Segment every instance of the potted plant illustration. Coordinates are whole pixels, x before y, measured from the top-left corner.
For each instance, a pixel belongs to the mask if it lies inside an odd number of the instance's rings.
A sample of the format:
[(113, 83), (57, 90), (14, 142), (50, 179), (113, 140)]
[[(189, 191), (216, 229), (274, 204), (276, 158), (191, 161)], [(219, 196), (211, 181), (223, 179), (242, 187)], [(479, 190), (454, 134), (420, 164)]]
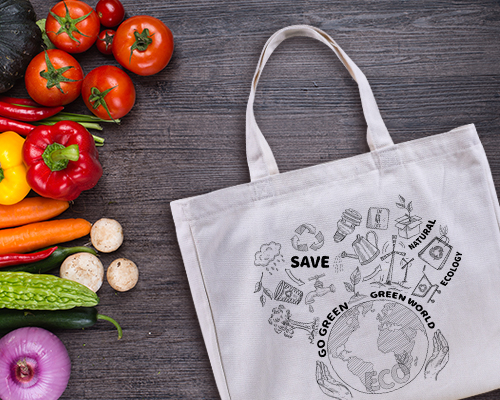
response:
[(395, 225), (398, 229), (400, 237), (407, 239), (420, 234), (421, 217), (410, 214), (413, 210), (412, 202), (410, 201), (407, 205), (404, 198), (399, 194), (399, 202), (395, 203), (397, 207), (406, 211), (404, 215), (396, 219), (396, 225)]

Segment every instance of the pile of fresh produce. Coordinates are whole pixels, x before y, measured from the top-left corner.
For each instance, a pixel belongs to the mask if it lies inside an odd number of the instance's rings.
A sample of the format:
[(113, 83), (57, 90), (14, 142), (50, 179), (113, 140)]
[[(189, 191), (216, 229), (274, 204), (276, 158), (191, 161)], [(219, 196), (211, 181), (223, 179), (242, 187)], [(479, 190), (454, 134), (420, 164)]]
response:
[[(151, 16), (134, 16), (124, 21), (125, 11), (119, 0), (100, 0), (94, 9), (83, 1), (69, 0), (61, 1), (48, 10), (44, 20), (37, 20), (31, 3), (27, 0), (0, 0), (0, 93), (8, 92), (22, 76), (29, 98), (18, 98), (0, 94), (0, 338), (0, 399), (5, 400), (21, 400), (35, 398), (58, 399), (65, 390), (70, 374), (70, 359), (62, 342), (48, 330), (90, 328), (99, 320), (106, 320), (115, 325), (120, 339), (122, 332), (120, 325), (110, 317), (98, 313), (96, 307), (99, 303), (98, 291), (104, 282), (105, 269), (97, 253), (111, 253), (120, 247), (124, 239), (123, 229), (118, 221), (104, 217), (92, 223), (83, 218), (66, 218), (62, 215), (82, 192), (94, 188), (103, 174), (98, 148), (106, 151), (103, 138), (90, 134), (89, 129), (102, 130), (101, 122), (119, 123), (134, 106), (136, 97), (135, 87), (127, 71), (140, 75), (153, 75), (167, 67), (173, 52), (173, 34), (163, 22)], [(131, 290), (138, 281), (139, 272), (135, 263), (125, 258), (117, 258), (107, 267), (106, 280), (115, 291)], [(103, 56), (103, 65), (85, 74), (77, 60), (71, 54), (85, 52), (94, 45), (105, 55), (112, 55), (125, 70), (107, 63)], [(66, 113), (63, 108), (80, 97), (93, 115)], [(69, 246), (64, 243), (84, 238), (89, 234), (92, 245)]]

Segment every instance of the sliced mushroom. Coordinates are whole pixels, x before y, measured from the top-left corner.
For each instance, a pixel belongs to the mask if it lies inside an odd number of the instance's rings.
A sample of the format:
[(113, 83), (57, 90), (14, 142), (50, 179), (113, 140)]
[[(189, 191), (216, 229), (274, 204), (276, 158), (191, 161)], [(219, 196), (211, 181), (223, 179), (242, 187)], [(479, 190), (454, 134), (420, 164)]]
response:
[(136, 264), (130, 260), (124, 258), (120, 258), (113, 261), (110, 265), (107, 270), (107, 278), (108, 282), (112, 288), (118, 291), (123, 292), (127, 291), (133, 288), (137, 284), (138, 280), (139, 272)]

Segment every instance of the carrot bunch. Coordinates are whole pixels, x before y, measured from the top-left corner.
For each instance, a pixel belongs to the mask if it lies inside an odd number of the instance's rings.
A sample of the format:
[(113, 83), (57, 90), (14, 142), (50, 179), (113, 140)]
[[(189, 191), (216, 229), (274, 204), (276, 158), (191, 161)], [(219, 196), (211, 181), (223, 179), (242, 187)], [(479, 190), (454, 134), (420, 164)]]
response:
[(0, 255), (12, 253), (24, 253), (61, 243), (70, 241), (90, 234), (91, 223), (81, 218), (76, 218), (53, 220), (48, 219), (58, 216), (69, 207), (69, 202), (39, 197), (26, 198), (17, 204), (6, 206), (0, 204)]

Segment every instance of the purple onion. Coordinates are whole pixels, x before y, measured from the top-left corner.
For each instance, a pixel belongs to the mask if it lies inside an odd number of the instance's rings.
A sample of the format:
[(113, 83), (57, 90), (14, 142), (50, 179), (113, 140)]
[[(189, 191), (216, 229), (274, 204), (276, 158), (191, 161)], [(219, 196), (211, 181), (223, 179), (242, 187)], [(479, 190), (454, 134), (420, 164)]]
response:
[(63, 343), (53, 334), (45, 329), (34, 327), (26, 327), (12, 331), (0, 339), (0, 399), (5, 400), (57, 400), (65, 390), (69, 380), (71, 368), (70, 359)]

